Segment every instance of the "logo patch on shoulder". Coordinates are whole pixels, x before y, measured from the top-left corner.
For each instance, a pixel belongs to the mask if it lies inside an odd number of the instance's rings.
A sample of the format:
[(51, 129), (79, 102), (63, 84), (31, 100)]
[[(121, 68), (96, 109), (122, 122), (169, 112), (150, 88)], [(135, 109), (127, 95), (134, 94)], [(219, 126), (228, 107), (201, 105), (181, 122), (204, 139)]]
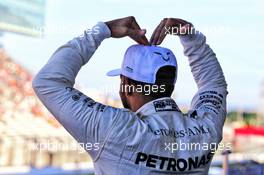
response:
[(153, 104), (155, 108), (156, 112), (165, 111), (178, 111), (178, 112), (180, 111), (178, 107), (174, 101), (170, 99), (166, 99), (162, 100), (154, 101)]

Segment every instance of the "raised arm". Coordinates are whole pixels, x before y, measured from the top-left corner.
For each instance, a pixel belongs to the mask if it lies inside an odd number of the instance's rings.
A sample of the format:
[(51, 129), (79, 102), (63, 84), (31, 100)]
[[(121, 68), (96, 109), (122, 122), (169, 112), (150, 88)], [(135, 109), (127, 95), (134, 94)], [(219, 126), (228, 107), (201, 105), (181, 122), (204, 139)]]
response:
[(101, 147), (113, 127), (119, 113), (121, 112), (125, 113), (123, 110), (114, 108), (97, 103), (74, 88), (75, 79), (81, 67), (87, 63), (102, 41), (110, 36), (119, 38), (129, 36), (138, 42), (144, 44), (145, 32), (135, 26), (136, 23), (134, 18), (128, 17), (104, 23), (100, 22), (90, 30), (86, 30), (83, 35), (75, 38), (59, 48), (52, 56), (47, 63), (39, 72), (35, 77), (33, 81), (33, 87), (38, 97), (47, 108), (64, 127), (79, 143), (84, 144), (89, 143), (88, 148), (84, 145), (87, 151), (89, 152), (93, 159), (96, 159)]
[(198, 87), (198, 91), (192, 99), (191, 110), (196, 112), (198, 117), (204, 118), (205, 117), (213, 122), (217, 131), (221, 134), (226, 115), (226, 106), (227, 86), (221, 67), (217, 59), (215, 54), (206, 42), (206, 38), (203, 34), (196, 31), (192, 30), (193, 34), (182, 36), (179, 37), (184, 48), (184, 54), (189, 58), (189, 64), (196, 83)]
[(223, 126), (226, 114), (226, 105), (227, 85), (220, 65), (217, 59), (215, 54), (206, 42), (205, 36), (194, 29), (190, 23), (181, 19), (171, 18), (165, 18), (156, 29), (153, 34), (151, 40), (151, 44), (161, 44), (163, 40), (167, 34), (171, 34), (178, 35), (184, 48), (184, 54), (188, 57), (191, 70), (195, 80), (198, 87), (198, 91), (194, 97), (192, 101), (191, 108), (191, 112), (195, 112), (196, 116), (200, 118), (209, 119), (214, 125), (217, 130), (221, 135), (222, 126)]
[[(77, 74), (83, 65), (87, 63), (102, 41), (106, 38), (110, 37), (110, 31), (104, 23), (100, 22), (91, 30), (84, 31), (84, 34), (70, 41), (56, 50), (56, 51), (49, 60), (47, 64), (43, 67), (35, 77), (32, 84), (36, 94), (44, 105), (74, 138), (82, 145), (87, 144), (92, 145), (88, 151), (94, 159), (98, 153), (101, 140), (99, 138), (104, 136), (93, 137), (96, 133), (96, 127), (99, 120), (99, 116), (102, 116), (104, 112), (111, 111), (110, 116), (108, 119), (110, 124), (117, 112), (100, 104), (95, 102), (90, 98), (73, 88)], [(96, 119), (95, 116), (98, 116)]]
[(208, 44), (206, 42), (206, 37), (201, 33), (193, 29), (191, 33), (192, 34), (180, 36), (180, 39), (182, 44), (184, 48), (184, 53), (189, 59), (189, 63), (193, 75), (199, 90), (205, 89), (208, 88), (221, 88), (226, 89), (227, 85), (220, 65), (217, 59), (215, 54)]

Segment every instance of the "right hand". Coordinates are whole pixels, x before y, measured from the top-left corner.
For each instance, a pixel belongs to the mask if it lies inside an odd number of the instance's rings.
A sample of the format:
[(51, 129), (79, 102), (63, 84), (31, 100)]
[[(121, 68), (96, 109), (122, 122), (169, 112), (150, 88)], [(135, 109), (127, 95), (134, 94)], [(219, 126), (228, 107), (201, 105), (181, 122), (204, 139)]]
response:
[(145, 35), (146, 34), (146, 30), (145, 29), (141, 29), (137, 23), (135, 18), (132, 16), (128, 17), (127, 17), (106, 22), (105, 23), (109, 28), (111, 31), (111, 37), (116, 38), (120, 38), (128, 36), (138, 43), (141, 44), (145, 45), (149, 45), (149, 43)]
[(153, 33), (150, 40), (150, 44), (153, 45), (160, 45), (164, 39), (167, 34), (180, 35), (186, 35), (190, 33), (193, 26), (191, 23), (181, 19), (177, 18), (164, 18), (156, 28)]

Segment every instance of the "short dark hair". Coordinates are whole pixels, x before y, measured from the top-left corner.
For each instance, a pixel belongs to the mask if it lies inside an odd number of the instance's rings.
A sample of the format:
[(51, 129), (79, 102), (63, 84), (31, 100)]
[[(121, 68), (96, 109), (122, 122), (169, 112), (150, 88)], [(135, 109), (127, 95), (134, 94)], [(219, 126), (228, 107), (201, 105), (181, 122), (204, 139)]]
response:
[[(155, 99), (165, 97), (169, 97), (171, 96), (174, 89), (174, 83), (176, 75), (176, 68), (173, 66), (163, 66), (157, 71), (155, 84), (150, 84), (138, 81), (129, 78), (127, 79), (131, 81), (131, 83), (135, 85), (146, 86), (146, 85), (151, 86), (155, 85), (160, 87), (162, 84), (164, 88), (164, 91), (162, 92), (151, 92), (147, 95)], [(142, 94), (145, 95), (147, 94), (143, 92)]]

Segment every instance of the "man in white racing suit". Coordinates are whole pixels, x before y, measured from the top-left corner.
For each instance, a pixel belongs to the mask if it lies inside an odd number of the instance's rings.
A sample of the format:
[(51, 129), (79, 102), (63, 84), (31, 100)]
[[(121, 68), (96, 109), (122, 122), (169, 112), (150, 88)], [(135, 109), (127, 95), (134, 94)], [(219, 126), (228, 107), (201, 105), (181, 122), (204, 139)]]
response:
[[(95, 174), (100, 175), (105, 175), (186, 174), (202, 175), (207, 173), (214, 153), (222, 137), (222, 131), (226, 115), (226, 107), (227, 85), (221, 68), (213, 51), (206, 43), (206, 39), (204, 35), (194, 30), (192, 24), (177, 18), (164, 18), (153, 33), (150, 42), (145, 37), (146, 30), (140, 28), (133, 16), (107, 22), (100, 22), (90, 30), (86, 30), (83, 35), (75, 38), (59, 48), (35, 77), (33, 81), (33, 87), (40, 100), (69, 133), (82, 145), (90, 145), (83, 147), (93, 159)], [(128, 47), (120, 70), (109, 71), (108, 75), (120, 75), (121, 79), (120, 90), (121, 99), (125, 108), (116, 108), (96, 102), (73, 87), (79, 70), (87, 63), (103, 40), (110, 37), (119, 38), (128, 36), (139, 44)], [(178, 35), (184, 48), (184, 53), (188, 58), (192, 73), (197, 84), (198, 90), (192, 101), (190, 109), (187, 113), (183, 114), (171, 96), (177, 77), (177, 61), (171, 50), (159, 46), (167, 34), (173, 34)], [(146, 92), (146, 87), (151, 88), (151, 92)], [(105, 58), (106, 63), (111, 58)]]

